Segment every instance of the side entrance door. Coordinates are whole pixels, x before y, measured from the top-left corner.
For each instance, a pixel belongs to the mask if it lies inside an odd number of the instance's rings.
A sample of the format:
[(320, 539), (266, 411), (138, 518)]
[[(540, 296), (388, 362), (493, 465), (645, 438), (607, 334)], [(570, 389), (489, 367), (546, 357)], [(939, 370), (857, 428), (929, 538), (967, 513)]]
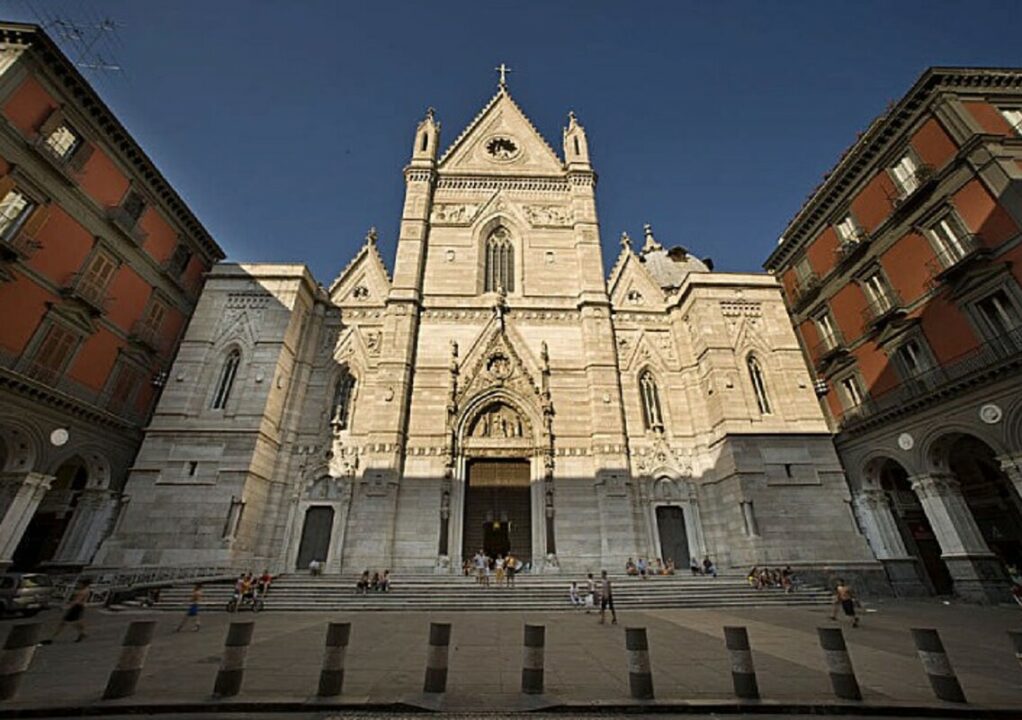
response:
[(328, 553), (334, 513), (333, 507), (315, 506), (307, 510), (295, 569), (306, 569), (312, 560), (326, 561)]
[(663, 561), (673, 560), (677, 567), (687, 567), (690, 557), (683, 508), (675, 506), (662, 506), (655, 509)]

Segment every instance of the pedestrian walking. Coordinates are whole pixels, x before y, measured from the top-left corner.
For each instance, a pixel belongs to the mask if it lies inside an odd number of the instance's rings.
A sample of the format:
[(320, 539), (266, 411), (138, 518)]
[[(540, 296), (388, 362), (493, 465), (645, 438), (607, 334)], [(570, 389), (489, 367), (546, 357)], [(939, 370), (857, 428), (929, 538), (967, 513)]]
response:
[(844, 614), (852, 619), (852, 627), (859, 627), (859, 618), (856, 614), (856, 607), (858, 603), (852, 588), (844, 579), (838, 579), (834, 595), (834, 599), (832, 609), (831, 619), (836, 621), (838, 608), (840, 606)]
[(595, 607), (595, 599), (596, 585), (592, 573), (587, 573), (587, 592), (585, 600), (586, 614), (590, 614), (592, 609)]
[(91, 580), (86, 578), (81, 580), (71, 599), (61, 620), (51, 638), (44, 640), (39, 644), (46, 645), (52, 644), (61, 633), (67, 624), (73, 624), (79, 633), (75, 642), (80, 642), (87, 637), (84, 621), (85, 606), (91, 595)]
[(614, 608), (611, 582), (605, 569), (601, 574), (601, 580), (600, 623), (604, 625), (605, 619), (605, 611), (609, 606), (612, 616), (612, 624), (617, 624), (616, 613)]
[(193, 631), (198, 631), (200, 628), (199, 609), (203, 595), (201, 583), (197, 583), (193, 588), (190, 598), (190, 603), (185, 615), (174, 632), (180, 632), (190, 620), (193, 622)]

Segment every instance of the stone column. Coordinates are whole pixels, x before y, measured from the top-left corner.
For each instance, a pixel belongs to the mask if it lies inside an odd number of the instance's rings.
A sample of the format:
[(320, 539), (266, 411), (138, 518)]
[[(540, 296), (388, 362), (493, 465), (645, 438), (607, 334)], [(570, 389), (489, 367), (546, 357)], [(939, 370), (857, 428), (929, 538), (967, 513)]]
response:
[(5, 473), (0, 476), (0, 497), (6, 501), (2, 520), (0, 520), (0, 567), (5, 568), (11, 564), (14, 553), (27, 527), (46, 492), (50, 489), (54, 477), (33, 472), (25, 473)]
[(77, 504), (52, 561), (55, 564), (83, 566), (88, 565), (109, 529), (117, 504), (116, 493), (103, 488), (87, 488), (81, 492)]
[(1007, 476), (1016, 492), (1015, 502), (1022, 510), (1022, 455), (1006, 455), (995, 458), (999, 461), (1001, 471)]
[(991, 552), (966, 502), (957, 479), (949, 472), (911, 476), (912, 488), (917, 494), (942, 551), (942, 557), (953, 579), (955, 593), (964, 599), (984, 603), (998, 603), (1009, 599), (1009, 587), (1007, 577), (1001, 563)]
[(895, 594), (902, 597), (916, 597), (925, 596), (929, 594), (920, 574), (919, 561), (907, 552), (886, 492), (879, 488), (864, 488), (853, 494), (853, 507), (860, 526), (876, 558), (882, 563)]

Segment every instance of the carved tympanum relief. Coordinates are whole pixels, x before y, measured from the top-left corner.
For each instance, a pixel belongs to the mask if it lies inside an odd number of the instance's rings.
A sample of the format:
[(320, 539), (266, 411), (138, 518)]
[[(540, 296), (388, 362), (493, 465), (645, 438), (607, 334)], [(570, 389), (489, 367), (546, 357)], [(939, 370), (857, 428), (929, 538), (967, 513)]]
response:
[(502, 403), (497, 403), (487, 407), (478, 417), (470, 433), (472, 437), (485, 438), (519, 438), (524, 436), (524, 427), (520, 415), (511, 407)]

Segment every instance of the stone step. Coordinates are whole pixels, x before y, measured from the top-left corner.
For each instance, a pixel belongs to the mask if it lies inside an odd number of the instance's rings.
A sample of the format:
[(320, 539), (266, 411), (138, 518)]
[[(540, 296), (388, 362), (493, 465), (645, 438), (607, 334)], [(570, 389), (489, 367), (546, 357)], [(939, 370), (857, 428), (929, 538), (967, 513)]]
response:
[[(276, 579), (267, 601), (267, 610), (343, 610), (514, 610), (525, 611), (572, 610), (566, 593), (571, 580), (563, 576), (520, 576), (513, 587), (481, 586), (473, 577), (425, 575), (402, 576), (394, 581), (391, 592), (360, 595), (355, 592), (356, 576), (326, 576), (288, 575)], [(820, 587), (802, 586), (792, 593), (784, 593), (777, 589), (754, 590), (741, 576), (733, 574), (727, 577), (677, 576), (658, 577), (647, 580), (623, 576), (614, 579), (615, 606), (632, 608), (793, 606), (824, 605), (831, 603), (831, 594)], [(233, 594), (233, 583), (209, 584), (204, 589), (203, 608), (222, 609)], [(158, 608), (180, 610), (187, 605), (191, 593), (188, 585), (163, 590)]]

